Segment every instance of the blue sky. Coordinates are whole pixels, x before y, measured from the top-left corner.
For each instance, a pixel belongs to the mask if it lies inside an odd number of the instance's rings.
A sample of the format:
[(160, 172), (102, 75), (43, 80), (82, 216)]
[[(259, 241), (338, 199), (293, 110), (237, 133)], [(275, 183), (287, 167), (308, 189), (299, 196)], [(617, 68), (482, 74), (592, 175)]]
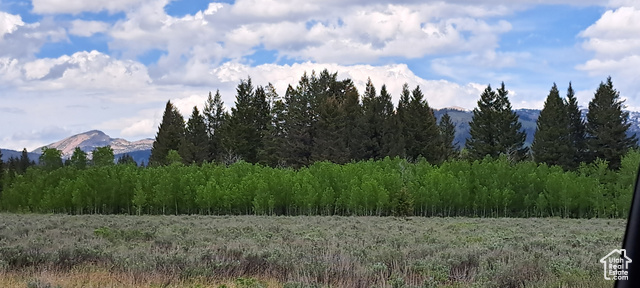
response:
[(93, 1), (69, 0), (0, 0), (0, 122), (0, 148), (32, 149), (77, 133), (99, 128), (111, 136), (135, 140), (154, 136), (166, 101), (170, 99), (187, 115), (194, 105), (202, 106), (209, 91), (220, 90), (227, 105), (233, 105), (235, 84), (249, 75), (258, 86), (273, 83), (282, 95), (287, 84), (295, 84), (304, 71), (328, 69), (344, 78), (352, 78), (361, 90), (369, 76), (377, 87), (386, 84), (397, 101), (402, 84), (420, 85), (432, 107), (439, 108), (453, 106), (473, 109), (482, 89), (489, 84), (495, 86), (504, 80), (515, 108), (541, 108), (554, 81), (562, 91), (572, 82), (582, 106), (586, 106), (598, 84), (610, 75), (630, 110), (640, 110), (640, 78), (636, 68), (640, 66), (640, 3), (632, 0), (595, 1), (543, 0), (498, 1), (494, 0), (417, 1), (409, 0), (391, 2), (351, 0), (340, 1), (268, 0), (211, 1), (129, 0)]

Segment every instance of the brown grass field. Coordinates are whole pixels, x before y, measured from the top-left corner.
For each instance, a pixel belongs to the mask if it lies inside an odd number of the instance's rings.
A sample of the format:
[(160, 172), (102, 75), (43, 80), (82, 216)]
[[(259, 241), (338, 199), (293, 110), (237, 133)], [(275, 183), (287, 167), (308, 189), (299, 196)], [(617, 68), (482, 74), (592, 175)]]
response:
[(446, 218), (342, 217), (300, 216), (296, 217), (242, 216), (184, 216), (66, 215), (0, 214), (0, 287), (50, 288), (65, 287), (321, 287), (612, 287), (613, 283), (603, 280), (603, 268), (598, 260), (615, 248), (620, 248), (626, 221), (618, 219), (496, 218)]

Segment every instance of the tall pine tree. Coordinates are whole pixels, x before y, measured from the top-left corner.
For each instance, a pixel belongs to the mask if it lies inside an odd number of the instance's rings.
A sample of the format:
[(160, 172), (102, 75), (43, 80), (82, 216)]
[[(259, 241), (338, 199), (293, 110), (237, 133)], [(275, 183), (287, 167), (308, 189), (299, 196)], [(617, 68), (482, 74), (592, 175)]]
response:
[(470, 128), (470, 137), (465, 144), (469, 154), (472, 159), (481, 159), (487, 156), (495, 158), (502, 154), (506, 154), (512, 159), (517, 160), (521, 159), (525, 156), (528, 149), (524, 145), (526, 135), (521, 129), (517, 114), (512, 110), (511, 105), (507, 97), (508, 93), (503, 82), (501, 86), (497, 91), (493, 91), (489, 84), (482, 94), (477, 106), (473, 111), (473, 115), (472, 120), (469, 124)]
[(222, 128), (225, 122), (229, 117), (228, 113), (225, 112), (223, 102), (218, 89), (213, 97), (210, 92), (206, 101), (203, 112), (207, 130), (207, 134), (209, 138), (208, 149), (208, 155), (205, 161), (211, 162), (216, 161), (220, 162), (224, 153), (222, 145), (223, 132)]
[(513, 110), (508, 97), (508, 91), (505, 86), (504, 82), (502, 82), (501, 87), (496, 90), (497, 94), (496, 102), (498, 111), (498, 124), (499, 132), (498, 145), (500, 148), (502, 153), (506, 154), (512, 161), (519, 161), (524, 159), (528, 155), (529, 148), (525, 146), (526, 134), (522, 129), (522, 125), (519, 121), (519, 117)]
[(227, 158), (232, 157), (238, 157), (243, 160), (252, 163), (255, 159), (257, 151), (255, 148), (256, 132), (253, 126), (253, 121), (254, 113), (252, 105), (254, 94), (254, 89), (250, 77), (246, 80), (242, 79), (236, 89), (236, 97), (235, 106), (231, 110), (230, 120), (225, 123), (223, 145), (225, 152)]
[(285, 164), (283, 160), (285, 146), (284, 146), (286, 134), (285, 131), (286, 109), (285, 104), (276, 91), (274, 87), (270, 82), (265, 89), (266, 97), (269, 107), (270, 113), (266, 130), (263, 140), (263, 147), (259, 152), (259, 163), (273, 167), (284, 166)]
[(567, 110), (569, 125), (569, 136), (570, 149), (569, 156), (571, 160), (570, 164), (567, 168), (574, 170), (578, 168), (581, 162), (589, 161), (585, 158), (586, 144), (586, 130), (585, 123), (582, 117), (574, 91), (570, 81), (567, 93), (567, 97), (565, 100), (565, 105)]
[(165, 107), (163, 118), (151, 150), (151, 154), (149, 160), (149, 166), (155, 166), (166, 165), (170, 163), (167, 160), (167, 156), (170, 150), (178, 151), (184, 139), (184, 134), (185, 127), (184, 118), (173, 104), (169, 100)]
[(611, 77), (608, 77), (606, 83), (601, 82), (590, 103), (587, 115), (586, 131), (587, 135), (587, 151), (588, 155), (592, 161), (597, 158), (608, 161), (610, 169), (619, 169), (622, 156), (627, 153), (630, 149), (637, 146), (637, 140), (635, 136), (628, 136), (627, 131), (631, 124), (628, 121), (628, 112), (622, 111), (624, 100), (620, 100), (619, 92), (614, 89)]
[(344, 138), (346, 129), (345, 121), (345, 114), (336, 95), (325, 99), (319, 108), (319, 120), (317, 124), (317, 134), (315, 139), (311, 157), (311, 162), (320, 161), (329, 161), (340, 164), (348, 162), (350, 154), (346, 145), (347, 143)]
[(17, 170), (19, 174), (24, 174), (28, 168), (35, 165), (35, 162), (29, 159), (28, 153), (26, 149), (27, 148), (23, 148), (21, 155), (19, 159), (18, 170)]
[(447, 161), (455, 157), (457, 153), (457, 143), (455, 143), (455, 126), (447, 112), (441, 118), (438, 125), (440, 136), (440, 157), (439, 162)]
[(403, 155), (403, 143), (401, 139), (400, 123), (394, 108), (391, 95), (387, 91), (386, 85), (382, 85), (380, 93), (380, 101), (382, 104), (382, 114), (383, 118), (382, 129), (381, 158), (388, 156), (393, 157)]
[(363, 97), (362, 105), (363, 107), (363, 122), (365, 137), (364, 136), (365, 141), (364, 145), (365, 150), (364, 159), (380, 159), (383, 155), (382, 148), (383, 150), (383, 133), (385, 117), (384, 112), (384, 104), (381, 98), (376, 94), (376, 90), (370, 78), (369, 78), (366, 85)]
[(207, 129), (204, 118), (195, 105), (189, 119), (188, 119), (185, 131), (185, 141), (182, 142), (179, 152), (185, 164), (190, 164), (194, 163), (199, 165), (208, 160), (209, 153), (208, 149), (209, 137), (208, 139)]
[(344, 99), (341, 106), (344, 114), (345, 133), (343, 138), (349, 153), (349, 157), (351, 160), (358, 161), (365, 159), (365, 142), (366, 135), (364, 132), (364, 120), (362, 107), (358, 91), (354, 84), (350, 79), (342, 80), (344, 94)]
[(547, 97), (543, 107), (537, 120), (537, 128), (531, 148), (533, 156), (535, 162), (561, 166), (564, 169), (570, 169), (572, 165), (573, 161), (571, 153), (570, 130), (570, 123), (569, 114), (565, 105), (559, 94), (555, 82)]
[(429, 106), (423, 94), (418, 86), (411, 92), (411, 99), (406, 110), (405, 119), (403, 125), (406, 132), (405, 144), (407, 156), (411, 159), (416, 159), (420, 156), (424, 157), (429, 163), (435, 163), (439, 162), (440, 156), (439, 144), (440, 134), (436, 119), (432, 110)]
[(408, 133), (406, 122), (407, 124), (410, 120), (408, 116), (408, 110), (411, 97), (411, 92), (407, 83), (404, 83), (396, 112), (395, 122), (394, 125), (399, 133), (397, 140), (398, 142), (396, 149), (398, 153), (397, 156), (403, 157), (407, 157), (407, 140), (411, 137)]
[(286, 112), (285, 123), (285, 130), (286, 136), (284, 154), (284, 162), (296, 168), (305, 166), (311, 163), (311, 156), (314, 144), (315, 131), (313, 114), (310, 109), (313, 99), (311, 93), (311, 82), (308, 76), (305, 72), (294, 89), (290, 84), (285, 94), (285, 108)]

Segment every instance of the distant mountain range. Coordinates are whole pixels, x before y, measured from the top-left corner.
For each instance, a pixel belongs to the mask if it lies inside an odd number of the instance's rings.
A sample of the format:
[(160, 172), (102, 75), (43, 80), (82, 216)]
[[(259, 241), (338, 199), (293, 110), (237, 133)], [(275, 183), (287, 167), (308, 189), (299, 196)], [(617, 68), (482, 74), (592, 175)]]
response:
[[(458, 147), (464, 147), (466, 140), (469, 136), (469, 123), (471, 120), (473, 115), (472, 111), (465, 110), (458, 107), (453, 107), (451, 108), (447, 108), (435, 110), (434, 113), (438, 120), (447, 112), (456, 126), (455, 142), (458, 144)], [(527, 135), (525, 144), (528, 146), (533, 142), (534, 136), (537, 126), (536, 122), (541, 110), (533, 109), (516, 109), (515, 111), (518, 116), (523, 129)], [(629, 111), (629, 120), (631, 124), (628, 132), (629, 136), (635, 134), (640, 140), (640, 112)], [(587, 109), (582, 109), (582, 115), (586, 120)]]
[[(9, 158), (13, 157), (14, 158), (20, 158), (23, 151), (19, 151), (7, 149), (0, 149), (2, 153), (2, 160), (6, 162)], [(28, 152), (27, 154), (29, 159), (38, 162), (38, 159), (40, 154), (32, 153)]]
[[(130, 154), (138, 164), (143, 162), (147, 164), (153, 143), (154, 139), (145, 139), (131, 142), (120, 138), (112, 138), (101, 131), (97, 130), (92, 130), (87, 132), (75, 135), (47, 145), (50, 148), (55, 148), (62, 151), (63, 158), (70, 158), (75, 148), (79, 147), (84, 151), (89, 153), (97, 147), (110, 145), (114, 152), (116, 159), (125, 154)], [(458, 147), (464, 147), (466, 140), (469, 136), (469, 123), (472, 118), (472, 112), (459, 107), (449, 107), (451, 108), (438, 109), (434, 111), (438, 121), (446, 113), (448, 113), (456, 127), (455, 141), (457, 142)], [(516, 109), (515, 111), (518, 115), (523, 128), (527, 135), (526, 145), (531, 145), (536, 128), (536, 122), (541, 110), (531, 109)], [(628, 132), (631, 135), (636, 134), (640, 139), (640, 112), (629, 111), (629, 119), (631, 126)], [(6, 161), (10, 157), (20, 157), (21, 151), (2, 149), (2, 159)], [(28, 153), (29, 158), (37, 162), (42, 146)], [(585, 118), (587, 109), (581, 111)]]
[[(123, 154), (128, 154), (133, 157), (135, 161), (139, 164), (143, 162), (147, 164), (150, 154), (154, 139), (145, 139), (132, 142), (119, 138), (111, 138), (103, 132), (98, 130), (93, 130), (86, 132), (71, 136), (54, 143), (41, 147), (35, 149), (28, 153), (30, 159), (37, 161), (41, 153), (43, 147), (55, 148), (61, 151), (63, 159), (70, 158), (76, 147), (78, 147), (89, 154), (91, 158), (91, 153), (96, 147), (111, 146), (114, 152), (115, 159), (120, 158)], [(20, 157), (21, 151), (2, 149), (3, 160), (13, 157)]]

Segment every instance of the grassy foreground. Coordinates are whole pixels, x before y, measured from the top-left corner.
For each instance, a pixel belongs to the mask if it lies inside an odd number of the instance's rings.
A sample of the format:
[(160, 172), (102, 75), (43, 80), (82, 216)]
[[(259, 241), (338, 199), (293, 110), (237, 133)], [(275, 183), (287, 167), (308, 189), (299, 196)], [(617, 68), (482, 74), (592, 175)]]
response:
[(314, 217), (206, 216), (41, 215), (0, 214), (0, 287), (282, 287), (569, 287), (612, 287), (613, 283), (603, 280), (603, 268), (598, 260), (615, 248), (619, 248), (626, 220), (609, 219), (497, 218), (472, 218)]

